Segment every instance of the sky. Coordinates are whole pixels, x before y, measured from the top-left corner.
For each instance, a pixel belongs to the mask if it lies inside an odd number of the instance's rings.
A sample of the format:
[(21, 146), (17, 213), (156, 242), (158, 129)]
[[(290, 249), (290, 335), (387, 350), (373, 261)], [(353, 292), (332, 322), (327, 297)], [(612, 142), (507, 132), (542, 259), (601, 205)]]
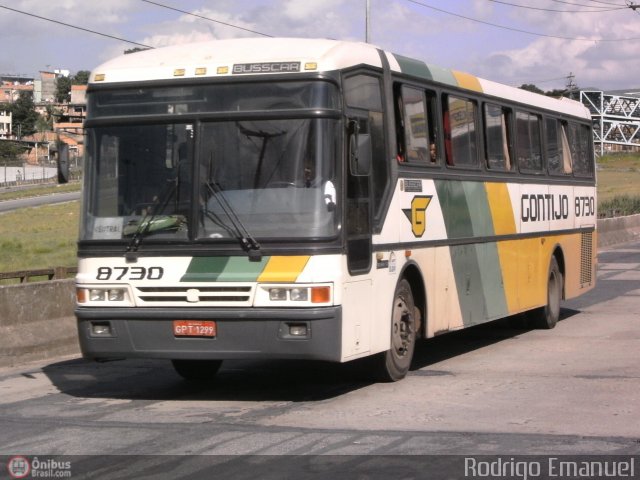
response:
[[(546, 91), (565, 88), (570, 74), (578, 87), (608, 90), (640, 90), (640, 10), (628, 9), (629, 0), (370, 0), (370, 42), (386, 50), (510, 85), (533, 84)], [(0, 29), (3, 47), (0, 51), (0, 73), (37, 77), (40, 70), (92, 70), (101, 63), (141, 44), (154, 47), (205, 40), (266, 35), (284, 37), (311, 37), (365, 41), (367, 0), (153, 0), (0, 0)]]

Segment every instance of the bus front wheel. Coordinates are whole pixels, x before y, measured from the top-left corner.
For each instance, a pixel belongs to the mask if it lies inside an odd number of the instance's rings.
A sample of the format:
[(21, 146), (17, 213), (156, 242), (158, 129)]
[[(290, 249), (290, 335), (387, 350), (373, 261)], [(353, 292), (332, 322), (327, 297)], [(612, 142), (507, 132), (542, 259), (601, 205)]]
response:
[(547, 300), (546, 305), (530, 312), (529, 319), (534, 327), (542, 329), (551, 329), (555, 327), (559, 319), (560, 313), (560, 303), (562, 298), (563, 284), (563, 277), (555, 257), (552, 257), (550, 262), (547, 286)]
[(173, 359), (172, 363), (175, 370), (180, 376), (187, 380), (194, 381), (209, 381), (213, 379), (220, 368), (222, 364), (222, 360), (193, 360)]
[(402, 279), (398, 284), (394, 296), (391, 321), (391, 348), (385, 352), (378, 354), (377, 376), (380, 381), (393, 382), (403, 379), (408, 372), (411, 364), (415, 347), (417, 322), (415, 305), (411, 287), (406, 279)]

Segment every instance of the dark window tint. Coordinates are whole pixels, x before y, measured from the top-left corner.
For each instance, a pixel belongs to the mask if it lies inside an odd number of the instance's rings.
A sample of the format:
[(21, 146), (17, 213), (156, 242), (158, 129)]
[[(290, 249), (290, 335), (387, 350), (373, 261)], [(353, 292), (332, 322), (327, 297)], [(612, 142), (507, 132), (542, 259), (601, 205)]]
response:
[(412, 164), (427, 165), (436, 165), (437, 158), (434, 123), (432, 114), (433, 110), (433, 95), (419, 89), (403, 86), (400, 95), (396, 95), (398, 120), (397, 124), (399, 145), (398, 146), (398, 161), (403, 162), (408, 162)]
[(443, 107), (444, 109), (444, 119), (445, 145), (447, 164), (452, 166), (471, 167), (476, 167), (478, 162), (476, 127), (477, 108), (475, 102), (454, 96), (446, 96)]
[(510, 109), (490, 104), (485, 104), (484, 118), (485, 122), (485, 138), (487, 165), (488, 168), (494, 170), (505, 170), (509, 171), (512, 167), (510, 141), (510, 119), (511, 111)]
[(570, 175), (572, 171), (572, 158), (567, 136), (567, 124), (556, 119), (547, 118), (545, 123), (546, 129), (546, 147), (548, 167), (548, 171), (553, 175)]
[(357, 75), (344, 80), (344, 89), (345, 101), (349, 107), (358, 108), (368, 110), (373, 110), (382, 111), (382, 103), (380, 83), (378, 78), (368, 75)]
[(569, 123), (568, 128), (569, 145), (573, 161), (573, 165), (574, 175), (579, 176), (593, 176), (594, 171), (593, 167), (594, 158), (591, 152), (591, 148), (590, 129), (586, 126), (573, 123)]
[(517, 145), (517, 151), (518, 165), (522, 171), (537, 172), (542, 172), (541, 138), (540, 133), (540, 119), (537, 115), (526, 112), (517, 112), (516, 117)]
[(180, 115), (194, 113), (206, 113), (260, 111), (267, 110), (271, 111), (310, 108), (320, 108), (337, 109), (341, 106), (337, 89), (332, 83), (317, 82), (280, 82), (161, 87), (126, 88), (115, 90), (90, 92), (87, 99), (89, 116), (93, 118), (103, 116), (172, 115)]

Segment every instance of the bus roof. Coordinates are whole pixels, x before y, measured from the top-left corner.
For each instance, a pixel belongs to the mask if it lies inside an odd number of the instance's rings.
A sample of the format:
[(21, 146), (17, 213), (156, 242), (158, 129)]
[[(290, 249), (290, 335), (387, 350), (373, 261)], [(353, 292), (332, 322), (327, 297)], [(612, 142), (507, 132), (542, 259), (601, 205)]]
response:
[[(96, 68), (90, 76), (90, 84), (99, 84), (167, 79), (236, 76), (248, 74), (275, 74), (338, 70), (364, 64), (382, 68), (378, 47), (364, 43), (322, 39), (284, 38), (245, 38), (241, 39), (216, 40), (151, 49), (121, 56), (106, 62)], [(384, 52), (393, 71), (509, 100), (584, 118), (591, 118), (588, 109), (578, 102), (567, 99), (560, 100), (480, 78), (467, 73), (447, 69), (389, 52)]]

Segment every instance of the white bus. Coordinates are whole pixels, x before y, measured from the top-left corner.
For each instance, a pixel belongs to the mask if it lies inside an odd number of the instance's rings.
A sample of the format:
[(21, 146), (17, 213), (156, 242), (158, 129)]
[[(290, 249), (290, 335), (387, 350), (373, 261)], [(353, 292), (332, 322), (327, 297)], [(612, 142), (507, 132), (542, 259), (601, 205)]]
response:
[(76, 312), (83, 355), (95, 359), (143, 357), (171, 359), (178, 373), (189, 379), (212, 378), (224, 359), (257, 358), (308, 359), (343, 362), (370, 356), (379, 379), (397, 381), (407, 375), (417, 340), (524, 312), (539, 327), (552, 328), (558, 320), (561, 300), (575, 297), (595, 287), (596, 197), (590, 113), (578, 102), (549, 98), (393, 54), (367, 44), (307, 39), (236, 39), (160, 48), (126, 55), (99, 66), (89, 77), (85, 179), (80, 238)]

